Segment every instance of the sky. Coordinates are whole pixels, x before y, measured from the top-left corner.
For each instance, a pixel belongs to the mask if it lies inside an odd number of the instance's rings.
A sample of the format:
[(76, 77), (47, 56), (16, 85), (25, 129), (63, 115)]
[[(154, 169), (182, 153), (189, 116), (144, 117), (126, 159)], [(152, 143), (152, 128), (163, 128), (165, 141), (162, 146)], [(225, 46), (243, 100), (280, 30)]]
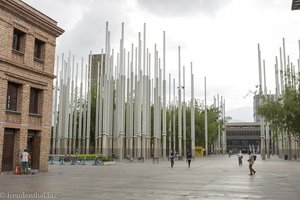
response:
[(23, 0), (28, 4), (47, 15), (58, 22), (58, 26), (64, 29), (65, 33), (57, 39), (56, 54), (72, 52), (80, 61), (81, 57), (87, 58), (89, 52), (100, 53), (105, 46), (105, 24), (108, 20), (111, 33), (112, 47), (118, 50), (121, 33), (121, 23), (125, 23), (125, 48), (130, 49), (130, 43), (137, 43), (138, 37), (138, 32), (143, 32), (143, 24), (146, 23), (147, 29), (147, 47), (153, 52), (155, 42), (162, 53), (163, 30), (166, 32), (166, 73), (177, 79), (178, 73), (178, 46), (181, 46), (181, 63), (186, 69), (186, 99), (190, 99), (190, 62), (193, 62), (193, 71), (195, 78), (195, 98), (204, 100), (204, 77), (206, 77), (207, 95), (208, 105), (213, 103), (213, 97), (218, 94), (225, 99), (226, 115), (231, 117), (233, 121), (253, 121), (253, 95), (259, 82), (257, 45), (260, 44), (262, 56), (266, 64), (266, 79), (268, 92), (275, 93), (275, 73), (274, 68), (275, 56), (279, 56), (279, 49), (282, 45), (283, 38), (285, 38), (286, 51), (290, 58), (291, 62), (296, 63), (299, 57), (300, 21), (300, 11), (291, 11), (292, 0), (160, 0)]

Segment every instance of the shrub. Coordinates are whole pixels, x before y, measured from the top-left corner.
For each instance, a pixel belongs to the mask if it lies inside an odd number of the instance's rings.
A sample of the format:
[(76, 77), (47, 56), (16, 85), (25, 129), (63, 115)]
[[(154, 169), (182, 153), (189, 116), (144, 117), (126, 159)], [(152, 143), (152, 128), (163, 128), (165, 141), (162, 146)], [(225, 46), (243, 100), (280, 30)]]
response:
[(111, 157), (105, 157), (107, 158), (103, 157), (102, 160), (104, 162), (108, 162), (113, 161), (115, 160)]
[(63, 160), (61, 159), (64, 158), (64, 161), (67, 162), (71, 161), (75, 156), (79, 162), (80, 161), (84, 159), (85, 157), (87, 161), (93, 160), (96, 158), (94, 157), (99, 157), (101, 160), (103, 157), (103, 155), (101, 154), (76, 154), (78, 155), (71, 154), (73, 155), (69, 154), (68, 155), (64, 155), (59, 157), (59, 161)]
[(89, 160), (94, 160), (96, 156), (97, 157), (103, 158), (102, 157), (104, 156), (101, 154), (78, 154), (77, 157), (78, 160), (84, 160), (82, 159), (86, 158), (86, 160), (91, 161)]

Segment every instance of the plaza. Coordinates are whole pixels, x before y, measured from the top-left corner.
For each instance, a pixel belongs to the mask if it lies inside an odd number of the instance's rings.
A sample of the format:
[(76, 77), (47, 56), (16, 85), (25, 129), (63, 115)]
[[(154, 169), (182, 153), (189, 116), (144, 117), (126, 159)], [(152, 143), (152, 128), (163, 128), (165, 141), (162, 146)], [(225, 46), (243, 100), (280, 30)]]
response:
[[(281, 29), (289, 31), (277, 34), (284, 37), (275, 57), (275, 86), (270, 85), (265, 68), (265, 48), (257, 44), (257, 56), (252, 57), (256, 41), (270, 42), (268, 37), (277, 33), (280, 22), (267, 34), (268, 38), (254, 37), (258, 32), (253, 30), (275, 22), (285, 9), (276, 2), (267, 6), (278, 11), (278, 15), (269, 15), (264, 23), (261, 17), (266, 15), (265, 5), (256, 0), (258, 6), (251, 10), (251, 5), (221, 4), (215, 19), (219, 23), (209, 20), (204, 23), (201, 9), (210, 10), (205, 5), (189, 4), (176, 1), (167, 4), (163, 1), (157, 1), (155, 7), (161, 8), (165, 5), (175, 12), (168, 22), (162, 23), (166, 17), (146, 11), (148, 6), (140, 0), (126, 9), (123, 0), (116, 6), (109, 1), (104, 5), (102, 1), (75, 1), (59, 7), (61, 0), (47, 4), (29, 2), (32, 0), (0, 0), (0, 181), (0, 199), (74, 199), (135, 200), (160, 199), (164, 200), (219, 199), (241, 199), (300, 200), (300, 174), (299, 111), (300, 103), (299, 99), (300, 83), (299, 41), (297, 36), (296, 63), (288, 50), (291, 45), (285, 37), (290, 38), (289, 33), (299, 33), (300, 29), (283, 27), (289, 20), (291, 24), (298, 24), (300, 16), (286, 18)], [(250, 113), (245, 98), (253, 96), (253, 122), (231, 118), (228, 111), (243, 108), (248, 108), (238, 115), (242, 118)], [(239, 167), (237, 152), (245, 153), (250, 150), (258, 155), (254, 167), (256, 173), (250, 176), (247, 161), (248, 155), (244, 154), (243, 165)], [(31, 175), (18, 175), (13, 173), (23, 163), (30, 164)], [(259, 111), (274, 101), (278, 112), (275, 118), (267, 115), (271, 110)], [(189, 11), (197, 10), (193, 15), (176, 12), (176, 4), (181, 11), (186, 10), (185, 6), (192, 6)], [(187, 155), (195, 157), (190, 168), (185, 160)], [(73, 15), (78, 17), (71, 29), (68, 21)], [(175, 155), (175, 166), (171, 167), (167, 157)], [(255, 21), (245, 19), (255, 16), (258, 9), (261, 14)], [(299, 9), (299, 1), (294, 0), (292, 10)], [(148, 15), (158, 17), (156, 22), (144, 17)], [(64, 14), (67, 9), (67, 17), (62, 19), (57, 13)], [(257, 63), (258, 58), (258, 73), (252, 69)], [(22, 151), (29, 152), (31, 159), (24, 159), (27, 155)], [(249, 14), (239, 12), (246, 7)], [(62, 22), (62, 26), (55, 21), (52, 16)], [(226, 13), (235, 14), (231, 20)], [(122, 8), (124, 16), (119, 12), (117, 7)], [(47, 9), (41, 9), (40, 5), (46, 5)], [(248, 38), (239, 41), (240, 36)], [(106, 15), (99, 18), (98, 13)], [(232, 61), (241, 59), (237, 64)], [(108, 12), (99, 12), (99, 8)], [(119, 30), (115, 25), (119, 21)], [(241, 19), (239, 24), (235, 19)], [(259, 82), (255, 80), (258, 74)]]
[(288, 161), (279, 159), (275, 156), (263, 162), (259, 155), (254, 167), (257, 172), (254, 176), (248, 176), (248, 164), (246, 160), (248, 156), (244, 154), (243, 165), (239, 167), (236, 154), (230, 157), (226, 155), (195, 158), (189, 169), (185, 161), (175, 161), (174, 169), (170, 167), (170, 162), (160, 160), (158, 164), (153, 164), (151, 160), (147, 160), (143, 163), (130, 163), (124, 160), (111, 165), (99, 166), (93, 166), (91, 162), (86, 165), (71, 165), (68, 163), (61, 165), (57, 162), (53, 165), (49, 165), (49, 173), (40, 172), (33, 175), (15, 175), (10, 172), (5, 172), (0, 175), (0, 192), (2, 199), (14, 199), (6, 197), (9, 195), (15, 195), (44, 194), (48, 195), (48, 199), (103, 199), (107, 200), (124, 199), (132, 200), (153, 199), (183, 200), (198, 199), (275, 199), (295, 200), (299, 199), (300, 193), (300, 180), (299, 161)]
[[(153, 158), (166, 160), (168, 155), (174, 153), (184, 159), (189, 152), (194, 156), (216, 152), (221, 153), (251, 150), (261, 154), (263, 160), (272, 152), (282, 157), (286, 155), (288, 159), (300, 157), (299, 140), (292, 129), (288, 128), (273, 133), (274, 124), (261, 120), (255, 124), (244, 122), (229, 124), (230, 117), (225, 113), (225, 96), (216, 91), (208, 95), (211, 100), (207, 103), (206, 75), (204, 79), (204, 96), (199, 94), (199, 77), (202, 72), (192, 70), (199, 68), (198, 64), (193, 67), (193, 62), (183, 63), (181, 53), (184, 49), (179, 42), (177, 48), (172, 48), (177, 55), (168, 57), (169, 52), (168, 43), (169, 32), (159, 30), (161, 39), (155, 38), (159, 43), (150, 44), (148, 39), (153, 37), (145, 21), (135, 35), (135, 38), (130, 47), (128, 42), (133, 37), (127, 37), (127, 26), (121, 21), (120, 31), (115, 32), (109, 21), (103, 21), (102, 27), (97, 34), (103, 34), (102, 43), (94, 52), (85, 52), (80, 62), (71, 51), (67, 54), (56, 52), (56, 40), (65, 32), (56, 21), (32, 6), (21, 0), (1, 0), (0, 17), (3, 22), (0, 26), (2, 33), (0, 43), (0, 172), (13, 171), (20, 165), (19, 159), (25, 148), (32, 157), (31, 168), (43, 172), (48, 171), (48, 156), (60, 156), (68, 154), (99, 154), (107, 158), (125, 159), (129, 157), (140, 160)], [(289, 77), (283, 82), (283, 69), (279, 76), (277, 68), (276, 77), (282, 80), (277, 82), (275, 99), (283, 95), (286, 88), (292, 86)], [(284, 64), (278, 67), (282, 69), (287, 67), (286, 75), (289, 70), (289, 63), (284, 62), (290, 56), (285, 54), (285, 40), (283, 37), (282, 48), (284, 55), (280, 57)], [(262, 64), (260, 46), (258, 43), (259, 78), (262, 74)], [(266, 89), (266, 84), (259, 80), (259, 94), (262, 95), (262, 86)], [(170, 62), (178, 63), (178, 73), (172, 73), (175, 65)], [(256, 132), (244, 131), (253, 126)], [(90, 45), (84, 44), (77, 48), (88, 47), (92, 49)], [(120, 39), (109, 36), (116, 33)], [(256, 98), (258, 106), (260, 98)], [(69, 29), (66, 33), (73, 33)], [(295, 119), (296, 126), (299, 120)], [(202, 148), (201, 152), (195, 151)], [(194, 78), (198, 84), (194, 84)]]

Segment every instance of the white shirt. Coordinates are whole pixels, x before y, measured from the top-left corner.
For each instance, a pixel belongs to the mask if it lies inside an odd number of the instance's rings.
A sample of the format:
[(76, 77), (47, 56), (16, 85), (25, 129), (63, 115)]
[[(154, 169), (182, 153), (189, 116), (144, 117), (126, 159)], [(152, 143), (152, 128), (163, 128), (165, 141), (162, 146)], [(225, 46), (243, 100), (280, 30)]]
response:
[(28, 162), (29, 158), (29, 153), (25, 151), (25, 152), (22, 153), (22, 160), (20, 161), (24, 162)]
[(254, 156), (255, 155), (251, 154), (250, 153), (248, 161), (250, 164), (254, 164)]

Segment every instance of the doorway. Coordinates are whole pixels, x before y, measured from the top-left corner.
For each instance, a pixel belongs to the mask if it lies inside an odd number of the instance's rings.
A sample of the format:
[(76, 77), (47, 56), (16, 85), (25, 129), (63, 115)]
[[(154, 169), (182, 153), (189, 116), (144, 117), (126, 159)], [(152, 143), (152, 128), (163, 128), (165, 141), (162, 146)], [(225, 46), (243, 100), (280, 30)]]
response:
[(40, 132), (38, 131), (29, 130), (28, 132), (27, 143), (27, 148), (29, 155), (30, 153), (31, 158), (31, 162), (30, 167), (33, 169), (39, 169), (40, 153)]
[(9, 129), (5, 128), (4, 133), (3, 153), (2, 158), (2, 171), (13, 171), (14, 150), (15, 133), (15, 129)]

